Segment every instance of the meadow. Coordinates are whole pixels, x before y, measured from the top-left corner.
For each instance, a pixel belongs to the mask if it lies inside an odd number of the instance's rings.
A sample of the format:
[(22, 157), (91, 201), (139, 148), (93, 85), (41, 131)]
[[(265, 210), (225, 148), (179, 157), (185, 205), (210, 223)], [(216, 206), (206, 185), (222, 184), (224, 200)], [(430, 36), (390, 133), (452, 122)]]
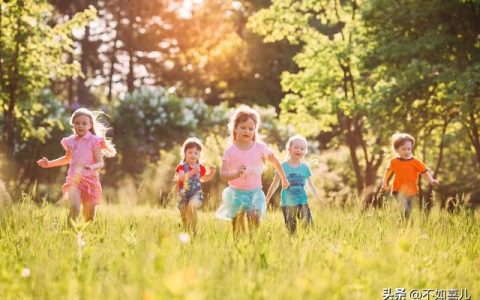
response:
[(455, 289), (476, 299), (480, 296), (480, 242), (479, 215), (462, 212), (451, 214), (434, 210), (427, 219), (416, 210), (410, 224), (398, 224), (396, 211), (389, 201), (384, 209), (363, 212), (354, 206), (343, 208), (332, 205), (313, 205), (314, 226), (308, 231), (300, 230), (296, 236), (288, 236), (280, 211), (269, 211), (257, 233), (234, 239), (231, 233), (230, 223), (216, 220), (212, 212), (200, 212), (198, 235), (192, 236), (182, 233), (176, 208), (160, 208), (148, 206), (100, 205), (95, 222), (89, 224), (79, 223), (72, 227), (67, 226), (65, 207), (49, 204), (37, 205), (27, 199), (3, 209), (0, 213), (0, 299), (385, 299), (389, 287), (392, 294), (405, 287), (408, 300), (410, 291), (431, 289), (430, 298), (415, 299), (461, 299), (457, 298), (434, 298), (435, 289), (444, 290)]

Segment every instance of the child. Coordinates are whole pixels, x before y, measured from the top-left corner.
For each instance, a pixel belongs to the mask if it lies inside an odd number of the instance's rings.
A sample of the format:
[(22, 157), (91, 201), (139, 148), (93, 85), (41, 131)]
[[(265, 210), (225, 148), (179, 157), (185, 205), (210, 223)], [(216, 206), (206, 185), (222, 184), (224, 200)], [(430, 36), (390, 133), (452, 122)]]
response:
[[(281, 194), (281, 206), (287, 228), (292, 235), (296, 230), (297, 220), (305, 226), (311, 225), (312, 220), (310, 210), (308, 204), (308, 198), (304, 187), (306, 182), (315, 198), (319, 199), (317, 191), (312, 181), (310, 168), (304, 161), (304, 157), (308, 150), (307, 140), (302, 135), (295, 135), (290, 138), (286, 144), (286, 148), (289, 154), (287, 160), (281, 164), (290, 185), (288, 189), (282, 189)], [(277, 172), (267, 193), (266, 202), (268, 203), (279, 185), (280, 179)]]
[(262, 165), (265, 160), (270, 161), (277, 171), (281, 179), (283, 188), (288, 188), (288, 182), (279, 162), (270, 149), (264, 143), (260, 142), (258, 131), (260, 124), (260, 118), (258, 113), (254, 110), (247, 106), (242, 106), (236, 110), (229, 122), (229, 130), (233, 139), (232, 145), (228, 147), (224, 154), (220, 174), (222, 178), (228, 180), (228, 187), (223, 191), (222, 196), (223, 204), (217, 211), (216, 216), (221, 219), (232, 220), (232, 224), (234, 235), (238, 234), (245, 231), (244, 220), (245, 213), (248, 221), (250, 232), (253, 232), (259, 225), (260, 218), (266, 212), (265, 196), (262, 190), (261, 176), (262, 172)]
[(385, 192), (388, 188), (388, 181), (391, 175), (394, 174), (392, 193), (400, 202), (402, 218), (404, 220), (408, 220), (412, 209), (412, 201), (417, 197), (418, 191), (417, 180), (418, 182), (418, 175), (421, 174), (427, 179), (430, 184), (437, 185), (439, 182), (431, 176), (425, 164), (412, 155), (415, 140), (411, 135), (404, 133), (397, 133), (392, 136), (392, 143), (394, 151), (398, 154), (398, 157), (391, 159), (383, 178), (382, 183), (382, 188)]
[(201, 183), (209, 181), (214, 177), (216, 170), (215, 166), (210, 166), (208, 175), (206, 172), (206, 168), (198, 162), (199, 160), (202, 149), (202, 145), (199, 139), (195, 138), (188, 138), (184, 143), (182, 147), (182, 162), (176, 167), (176, 176), (178, 183), (178, 188), (180, 201), (179, 202), (178, 207), (180, 211), (183, 224), (187, 230), (190, 230), (196, 233), (197, 216), (197, 209), (202, 205), (203, 197)]
[(104, 167), (103, 155), (108, 157), (112, 157), (116, 155), (116, 150), (112, 142), (104, 137), (108, 128), (97, 119), (100, 113), (91, 111), (85, 108), (79, 108), (71, 115), (70, 124), (73, 128), (75, 134), (61, 140), (61, 143), (66, 152), (64, 156), (51, 161), (44, 157), (36, 161), (38, 165), (43, 168), (50, 168), (69, 164), (66, 182), (63, 186), (63, 193), (68, 196), (70, 203), (70, 209), (69, 220), (75, 220), (79, 215), (81, 203), (83, 205), (83, 213), (86, 221), (90, 221), (94, 218), (96, 205), (100, 202), (102, 189), (99, 179), (98, 169)]

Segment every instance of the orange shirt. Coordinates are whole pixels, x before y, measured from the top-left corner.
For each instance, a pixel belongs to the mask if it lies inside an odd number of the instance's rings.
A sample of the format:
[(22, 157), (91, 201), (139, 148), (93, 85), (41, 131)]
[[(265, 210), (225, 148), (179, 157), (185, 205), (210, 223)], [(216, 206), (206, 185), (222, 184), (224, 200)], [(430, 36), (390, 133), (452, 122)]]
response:
[(410, 196), (417, 195), (418, 191), (418, 187), (417, 183), (418, 179), (418, 175), (427, 172), (427, 168), (425, 164), (416, 158), (412, 157), (413, 158), (407, 160), (399, 158), (395, 158), (391, 160), (387, 169), (387, 178), (389, 178), (393, 172), (394, 176), (393, 185), (392, 191), (404, 194)]

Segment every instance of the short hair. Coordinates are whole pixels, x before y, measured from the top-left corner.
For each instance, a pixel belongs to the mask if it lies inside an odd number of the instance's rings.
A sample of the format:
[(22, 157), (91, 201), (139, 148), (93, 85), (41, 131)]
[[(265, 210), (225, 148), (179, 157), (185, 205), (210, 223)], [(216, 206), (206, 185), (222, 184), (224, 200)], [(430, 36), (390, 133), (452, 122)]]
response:
[(412, 148), (415, 143), (415, 140), (413, 136), (409, 134), (405, 133), (396, 133), (392, 135), (392, 145), (395, 150), (399, 148), (399, 147), (403, 145), (407, 142), (411, 142), (412, 144)]
[(195, 148), (199, 150), (200, 151), (202, 151), (202, 144), (200, 140), (198, 138), (194, 137), (190, 137), (185, 140), (182, 146), (181, 152), (182, 160), (186, 159), (185, 158), (185, 154), (188, 149)]

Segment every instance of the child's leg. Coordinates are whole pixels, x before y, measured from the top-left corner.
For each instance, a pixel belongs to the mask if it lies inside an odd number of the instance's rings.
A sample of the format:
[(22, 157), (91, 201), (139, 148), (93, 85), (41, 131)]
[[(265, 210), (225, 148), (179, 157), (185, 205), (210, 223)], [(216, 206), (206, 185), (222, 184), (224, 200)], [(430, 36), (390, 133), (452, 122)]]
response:
[(405, 197), (405, 218), (407, 221), (410, 217), (412, 210), (413, 197), (412, 197), (408, 196), (410, 197)]
[(296, 207), (290, 206), (282, 206), (282, 210), (285, 222), (285, 224), (288, 230), (291, 234), (295, 233), (296, 229)]
[(196, 206), (193, 201), (189, 201), (186, 205), (185, 210), (185, 226), (187, 230), (191, 231), (196, 232), (197, 214), (196, 210)]
[(303, 204), (305, 205), (301, 205), (297, 206), (298, 210), (298, 218), (303, 227), (308, 227), (312, 222), (311, 213), (308, 204)]
[(402, 221), (408, 221), (409, 218), (411, 214), (412, 208), (412, 197), (410, 197), (401, 193), (397, 193), (396, 197), (399, 202), (400, 212)]
[(252, 233), (256, 231), (256, 229), (258, 229), (260, 222), (260, 212), (256, 210), (251, 210), (247, 212), (247, 217), (249, 229), (249, 232)]
[(80, 212), (81, 202), (81, 192), (76, 187), (70, 186), (68, 189), (68, 194), (70, 205), (70, 212), (68, 218), (70, 222), (71, 219), (76, 220)]
[(89, 201), (84, 201), (83, 204), (83, 213), (85, 221), (91, 221), (94, 219), (95, 215), (96, 204), (92, 203)]
[(239, 212), (232, 220), (232, 224), (234, 236), (238, 236), (240, 233), (244, 233), (245, 231), (244, 216), (244, 212)]

